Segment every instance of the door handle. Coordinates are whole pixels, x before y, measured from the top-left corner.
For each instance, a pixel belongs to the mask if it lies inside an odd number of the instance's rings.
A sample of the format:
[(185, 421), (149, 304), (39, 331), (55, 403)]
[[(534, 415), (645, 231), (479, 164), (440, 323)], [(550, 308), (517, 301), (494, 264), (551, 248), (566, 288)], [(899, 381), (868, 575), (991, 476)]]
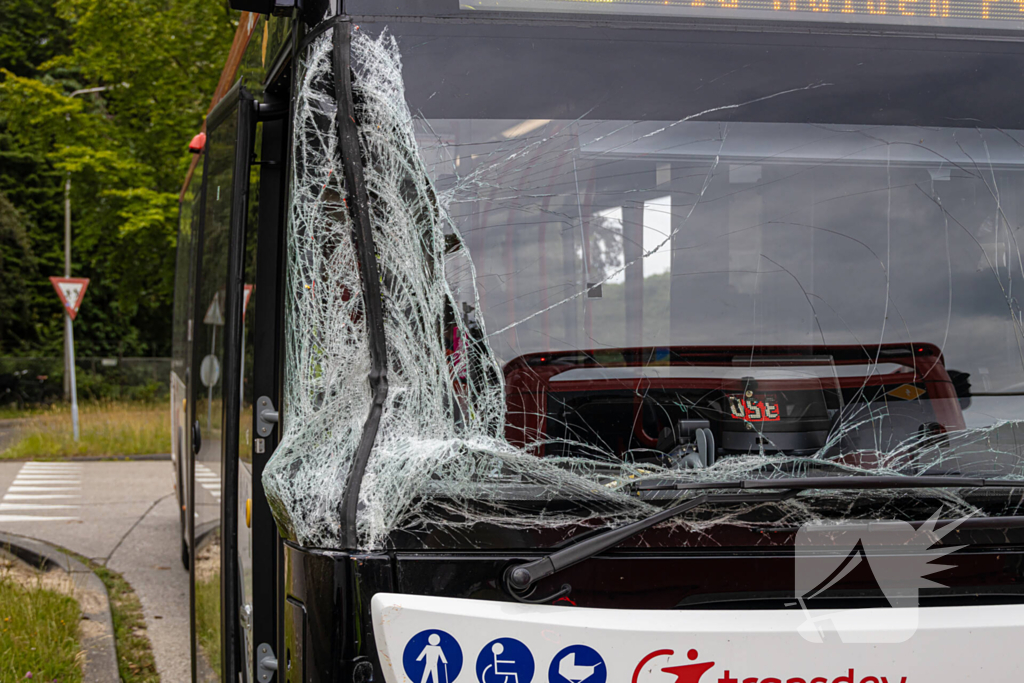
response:
[(271, 399), (267, 396), (262, 396), (257, 399), (256, 415), (257, 432), (260, 437), (268, 437), (273, 429), (273, 425), (279, 423), (280, 417)]
[(192, 429), (192, 439), (193, 453), (194, 455), (198, 454), (201, 449), (202, 441), (200, 424), (198, 420), (193, 422)]

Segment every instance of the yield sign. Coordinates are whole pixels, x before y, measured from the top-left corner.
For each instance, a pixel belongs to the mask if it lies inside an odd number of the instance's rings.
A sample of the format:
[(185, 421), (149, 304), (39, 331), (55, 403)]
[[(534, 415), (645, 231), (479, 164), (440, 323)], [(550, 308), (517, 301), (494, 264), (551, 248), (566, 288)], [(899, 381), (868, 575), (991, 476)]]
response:
[(49, 277), (50, 281), (58, 294), (65, 309), (70, 318), (74, 320), (80, 307), (82, 299), (90, 281), (88, 278), (77, 278)]
[(246, 314), (247, 308), (254, 286), (255, 285), (247, 284), (244, 287), (243, 310), (243, 320)]
[(204, 317), (203, 322), (209, 325), (216, 325), (221, 326), (225, 324), (221, 303), (223, 292), (216, 292), (213, 297)]

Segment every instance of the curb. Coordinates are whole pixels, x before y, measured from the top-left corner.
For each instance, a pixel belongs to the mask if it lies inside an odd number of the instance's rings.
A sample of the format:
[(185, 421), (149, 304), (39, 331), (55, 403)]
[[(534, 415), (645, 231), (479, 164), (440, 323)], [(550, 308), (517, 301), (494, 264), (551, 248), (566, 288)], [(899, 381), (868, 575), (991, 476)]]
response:
[(83, 664), (83, 683), (118, 683), (120, 679), (114, 634), (108, 594), (102, 581), (85, 565), (61, 551), (41, 541), (27, 537), (0, 532), (0, 547), (35, 567), (56, 566), (70, 575), (75, 589), (75, 596), (81, 607), (83, 620), (87, 622), (82, 628), (82, 646), (85, 653)]

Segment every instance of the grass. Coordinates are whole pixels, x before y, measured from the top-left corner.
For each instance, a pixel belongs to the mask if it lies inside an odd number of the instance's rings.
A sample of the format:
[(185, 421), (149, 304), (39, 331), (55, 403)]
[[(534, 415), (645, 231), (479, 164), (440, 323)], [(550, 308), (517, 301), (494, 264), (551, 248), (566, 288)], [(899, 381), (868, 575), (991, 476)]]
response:
[(34, 585), (16, 581), (9, 575), (0, 575), (0, 681), (21, 681), (30, 677), (34, 680), (64, 683), (78, 683), (83, 679), (78, 659), (81, 650), (78, 638), (80, 607), (73, 598), (42, 587), (40, 580)]
[(203, 542), (195, 559), (195, 591), (196, 635), (201, 655), (212, 671), (215, 680), (221, 680), (221, 610), (220, 579), (220, 530), (214, 532)]
[(221, 673), (220, 594), (220, 575), (218, 571), (205, 579), (196, 581), (196, 625), (197, 639), (218, 681)]
[(38, 406), (19, 408), (16, 405), (10, 404), (0, 406), (0, 419), (16, 419), (30, 417), (43, 414), (49, 410), (49, 407)]
[(97, 402), (80, 405), (80, 441), (74, 442), (69, 405), (58, 405), (30, 416), (21, 430), (18, 441), (0, 454), (0, 459), (43, 458), (59, 458), (81, 456), (134, 455), (170, 452), (169, 410), (166, 403)]

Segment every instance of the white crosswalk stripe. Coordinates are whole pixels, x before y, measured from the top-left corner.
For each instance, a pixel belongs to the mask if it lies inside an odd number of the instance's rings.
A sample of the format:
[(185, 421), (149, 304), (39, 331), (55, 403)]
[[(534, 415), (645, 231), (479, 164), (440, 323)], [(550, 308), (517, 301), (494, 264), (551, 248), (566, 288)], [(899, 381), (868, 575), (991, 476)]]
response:
[(220, 501), (221, 495), (221, 476), (202, 463), (196, 462), (195, 467), (195, 475), (196, 481), (201, 487), (207, 491), (218, 501)]
[(28, 462), (23, 465), (0, 501), (0, 523), (11, 522), (69, 521), (78, 519), (79, 506), (77, 502), (81, 488), (82, 465), (75, 463), (44, 463)]

